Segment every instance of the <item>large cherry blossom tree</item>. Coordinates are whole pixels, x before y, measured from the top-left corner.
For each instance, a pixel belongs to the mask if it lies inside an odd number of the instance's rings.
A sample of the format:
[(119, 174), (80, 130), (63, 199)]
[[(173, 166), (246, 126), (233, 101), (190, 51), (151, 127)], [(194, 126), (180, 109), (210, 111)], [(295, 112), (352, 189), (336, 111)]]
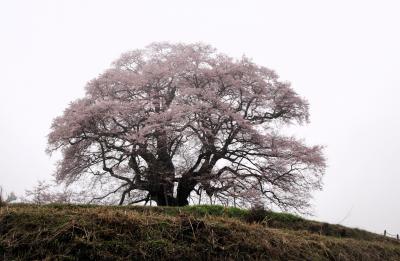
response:
[(234, 59), (218, 52), (207, 44), (185, 44), (153, 43), (145, 48), (124, 53), (102, 74), (87, 84), (85, 96), (71, 103), (61, 116), (54, 120), (48, 141), (48, 152), (59, 150), (63, 153), (55, 175), (58, 181), (70, 184), (87, 177), (100, 181), (114, 181), (115, 187), (99, 191), (103, 196), (118, 195), (120, 205), (151, 200), (160, 205), (180, 206), (189, 204), (189, 196), (202, 193), (221, 199), (243, 201), (253, 198), (287, 209), (302, 209), (308, 205), (311, 190), (321, 188), (321, 178), (326, 168), (321, 146), (306, 146), (303, 141), (278, 134), (281, 128), (294, 123), (301, 124), (309, 121), (308, 103), (293, 90), (289, 83), (280, 81), (274, 71), (254, 63), (249, 58)]

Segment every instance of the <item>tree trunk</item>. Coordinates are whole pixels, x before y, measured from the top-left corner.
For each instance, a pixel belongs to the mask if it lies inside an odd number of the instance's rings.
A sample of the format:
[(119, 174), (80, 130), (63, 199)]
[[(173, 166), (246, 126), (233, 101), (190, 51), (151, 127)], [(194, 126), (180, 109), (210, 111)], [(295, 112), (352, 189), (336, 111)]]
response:
[(180, 206), (184, 206), (189, 204), (188, 197), (189, 199), (190, 194), (194, 189), (197, 183), (197, 181), (190, 175), (192, 174), (187, 174), (182, 176), (178, 184), (177, 191), (177, 205)]
[(189, 190), (187, 186), (178, 185), (178, 190), (177, 197), (174, 197), (170, 195), (172, 194), (166, 192), (167, 188), (161, 185), (160, 184), (159, 189), (156, 193), (152, 194), (152, 199), (156, 201), (158, 206), (185, 206), (189, 204), (188, 198), (190, 194), (191, 190)]
[(177, 200), (173, 196), (174, 188), (175, 168), (173, 164), (172, 159), (168, 152), (167, 140), (167, 136), (165, 130), (161, 130), (157, 139), (157, 159), (152, 166), (149, 166), (149, 175), (152, 177), (148, 179), (151, 190), (150, 193), (157, 203), (158, 206), (177, 206)]
[(156, 201), (158, 206), (176, 206), (176, 200), (173, 196), (174, 188), (174, 183), (173, 181), (175, 173), (174, 167), (171, 161), (159, 160), (149, 167), (147, 175), (147, 184), (148, 182), (147, 188), (151, 196), (152, 200)]
[(166, 189), (164, 186), (160, 186), (160, 190), (157, 193), (155, 199), (157, 203), (158, 206), (175, 206), (177, 205), (177, 201), (176, 198), (175, 198), (169, 194), (167, 194)]
[(173, 197), (173, 185), (169, 184), (162, 184), (158, 183), (152, 186), (152, 191), (150, 192), (152, 200), (156, 201), (158, 206), (185, 206), (189, 204), (188, 197), (189, 199), (190, 194), (193, 190), (197, 183), (197, 182), (190, 178), (182, 177), (178, 185), (177, 190), (177, 197)]

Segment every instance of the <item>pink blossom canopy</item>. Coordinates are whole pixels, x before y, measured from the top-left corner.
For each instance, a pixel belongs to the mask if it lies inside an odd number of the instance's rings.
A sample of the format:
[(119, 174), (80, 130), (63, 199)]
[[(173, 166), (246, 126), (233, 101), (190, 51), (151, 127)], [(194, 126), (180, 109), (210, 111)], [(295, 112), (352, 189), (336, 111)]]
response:
[(204, 193), (219, 200), (246, 202), (255, 199), (287, 209), (301, 209), (307, 205), (311, 190), (320, 188), (325, 162), (320, 146), (308, 146), (292, 137), (286, 137), (279, 134), (279, 128), (295, 123), (304, 123), (308, 121), (308, 103), (295, 92), (288, 83), (279, 81), (275, 72), (262, 66), (257, 65), (246, 57), (236, 60), (218, 52), (207, 44), (183, 44), (153, 43), (144, 49), (127, 52), (114, 62), (110, 68), (87, 84), (85, 96), (71, 103), (61, 116), (54, 120), (49, 138), (49, 151), (62, 150), (62, 159), (57, 166), (56, 179), (68, 183), (89, 177), (96, 182), (116, 181), (114, 188), (103, 192), (104, 196), (119, 194), (121, 204), (153, 200), (159, 205), (187, 205), (190, 197)]

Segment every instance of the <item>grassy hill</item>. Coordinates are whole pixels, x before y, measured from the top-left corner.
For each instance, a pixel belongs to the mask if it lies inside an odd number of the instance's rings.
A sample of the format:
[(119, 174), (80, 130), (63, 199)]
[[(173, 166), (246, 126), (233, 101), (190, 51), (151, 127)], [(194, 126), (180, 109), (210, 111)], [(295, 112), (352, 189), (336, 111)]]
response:
[(366, 231), (307, 220), (293, 215), (261, 211), (251, 211), (234, 208), (226, 208), (219, 206), (192, 206), (180, 208), (164, 207), (115, 207), (80, 205), (54, 205), (38, 206), (22, 204), (15, 204), (0, 208), (0, 260), (174, 260), (303, 260), (400, 260), (400, 242), (394, 239), (386, 238)]

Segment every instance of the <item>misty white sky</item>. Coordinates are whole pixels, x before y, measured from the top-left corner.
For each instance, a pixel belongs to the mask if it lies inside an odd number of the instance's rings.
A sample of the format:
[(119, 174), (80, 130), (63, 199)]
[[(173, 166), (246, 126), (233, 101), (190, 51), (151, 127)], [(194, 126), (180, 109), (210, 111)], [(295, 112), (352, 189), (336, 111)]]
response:
[(314, 193), (314, 219), (337, 223), (343, 219), (342, 224), (382, 233), (385, 228), (391, 233), (400, 233), (400, 171), (398, 165), (400, 158), (400, 110), (398, 106), (400, 94), (400, 5), (397, 1), (182, 1), (0, 1), (0, 184), (6, 190), (22, 194), (39, 180), (50, 179), (54, 169), (54, 159), (45, 154), (46, 138), (53, 118), (60, 115), (69, 102), (83, 95), (85, 83), (102, 72), (124, 51), (143, 47), (154, 41), (163, 41), (191, 43), (200, 41), (212, 45), (222, 52), (235, 57), (245, 54), (256, 62), (275, 70), (283, 80), (290, 81), (296, 91), (311, 103), (311, 124), (293, 130), (297, 137), (304, 137), (308, 144), (324, 144), (329, 165), (324, 180), (324, 191)]

